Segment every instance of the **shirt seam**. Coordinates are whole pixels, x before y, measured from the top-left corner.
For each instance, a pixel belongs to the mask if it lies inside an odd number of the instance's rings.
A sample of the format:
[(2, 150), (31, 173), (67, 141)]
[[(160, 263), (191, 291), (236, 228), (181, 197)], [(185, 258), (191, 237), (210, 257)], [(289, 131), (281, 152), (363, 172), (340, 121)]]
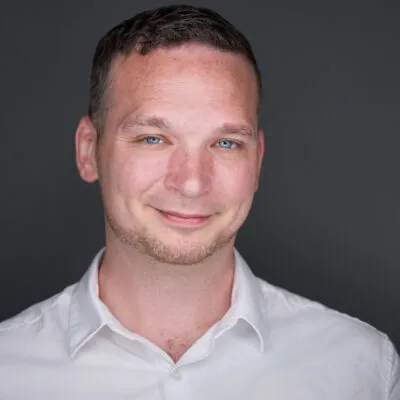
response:
[(390, 383), (392, 379), (393, 375), (393, 370), (392, 365), (393, 367), (394, 353), (394, 349), (387, 335), (385, 335), (385, 341), (387, 352), (387, 358), (389, 370), (385, 377), (385, 391), (383, 399), (385, 400), (389, 399), (389, 395)]
[[(57, 304), (64, 291), (56, 295), (54, 300), (40, 311), (40, 312), (36, 317), (31, 320), (29, 320), (30, 316), (28, 313), (27, 317), (23, 321), (19, 323), (10, 321), (8, 326), (7, 320), (3, 322), (5, 322), (5, 326), (3, 327), (0, 326), (0, 332), (6, 332), (25, 326), (31, 325), (35, 323), (41, 319), (44, 315), (46, 313)], [(13, 317), (11, 317), (11, 321), (14, 318), (18, 317), (18, 314)], [(25, 310), (21, 312), (24, 312), (28, 310)]]
[(299, 305), (305, 308), (317, 309), (341, 316), (360, 324), (367, 328), (372, 329), (376, 333), (383, 339), (387, 340), (387, 335), (382, 332), (374, 326), (358, 318), (335, 309), (328, 307), (323, 304), (305, 297), (295, 294), (287, 290), (273, 285), (261, 279), (261, 281), (265, 283), (267, 287), (262, 287), (265, 285), (261, 285), (263, 294), (266, 301), (268, 296), (267, 288), (271, 288), (276, 293), (279, 295), (287, 295), (292, 298), (287, 298), (287, 301), (295, 305)]

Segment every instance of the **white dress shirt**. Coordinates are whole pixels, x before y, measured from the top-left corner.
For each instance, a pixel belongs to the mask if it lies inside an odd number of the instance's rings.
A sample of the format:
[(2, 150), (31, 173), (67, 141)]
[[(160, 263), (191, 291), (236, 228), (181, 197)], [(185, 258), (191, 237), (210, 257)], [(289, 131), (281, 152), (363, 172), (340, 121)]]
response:
[(209, 329), (175, 364), (165, 352), (144, 338), (127, 330), (117, 321), (98, 297), (98, 267), (102, 253), (100, 252), (80, 282), (69, 287), (53, 297), (33, 306), (16, 316), (0, 324), (0, 400), (78, 400), (82, 399), (193, 400), (235, 399), (246, 400), (347, 400), (400, 400), (399, 359), (394, 347), (385, 335), (363, 322), (271, 285), (255, 277), (241, 256), (236, 252), (236, 265), (231, 307), (223, 318)]

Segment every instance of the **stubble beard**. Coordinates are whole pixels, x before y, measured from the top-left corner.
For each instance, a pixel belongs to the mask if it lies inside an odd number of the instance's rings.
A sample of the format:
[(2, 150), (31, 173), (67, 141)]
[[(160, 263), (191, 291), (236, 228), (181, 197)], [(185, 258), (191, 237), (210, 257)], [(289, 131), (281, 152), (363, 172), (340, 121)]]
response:
[(105, 210), (106, 219), (108, 224), (116, 238), (126, 245), (134, 247), (138, 251), (161, 263), (176, 265), (192, 265), (200, 263), (226, 245), (236, 236), (237, 231), (227, 232), (218, 236), (212, 240), (203, 242), (192, 240), (188, 238), (181, 238), (180, 242), (176, 244), (166, 244), (149, 231), (147, 227), (133, 228), (128, 230), (120, 226), (110, 214)]

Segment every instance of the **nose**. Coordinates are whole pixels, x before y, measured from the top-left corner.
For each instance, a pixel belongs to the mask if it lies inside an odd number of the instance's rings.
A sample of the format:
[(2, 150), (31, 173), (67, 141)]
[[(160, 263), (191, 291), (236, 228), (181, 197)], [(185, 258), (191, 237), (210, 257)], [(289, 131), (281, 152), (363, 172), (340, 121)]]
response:
[(170, 190), (178, 191), (183, 197), (194, 198), (202, 196), (208, 193), (211, 188), (213, 169), (213, 165), (212, 156), (205, 150), (195, 149), (197, 150), (177, 149), (171, 156), (169, 162), (168, 171), (165, 180), (165, 186)]

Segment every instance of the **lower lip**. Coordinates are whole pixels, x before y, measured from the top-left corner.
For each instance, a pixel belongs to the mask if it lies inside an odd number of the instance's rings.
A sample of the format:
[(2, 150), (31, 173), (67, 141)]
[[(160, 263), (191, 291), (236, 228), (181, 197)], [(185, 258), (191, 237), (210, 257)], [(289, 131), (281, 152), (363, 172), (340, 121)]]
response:
[(203, 225), (206, 221), (208, 221), (210, 217), (209, 216), (203, 217), (182, 217), (172, 214), (171, 214), (158, 210), (159, 212), (163, 217), (165, 219), (169, 222), (175, 225), (193, 227), (199, 226)]

